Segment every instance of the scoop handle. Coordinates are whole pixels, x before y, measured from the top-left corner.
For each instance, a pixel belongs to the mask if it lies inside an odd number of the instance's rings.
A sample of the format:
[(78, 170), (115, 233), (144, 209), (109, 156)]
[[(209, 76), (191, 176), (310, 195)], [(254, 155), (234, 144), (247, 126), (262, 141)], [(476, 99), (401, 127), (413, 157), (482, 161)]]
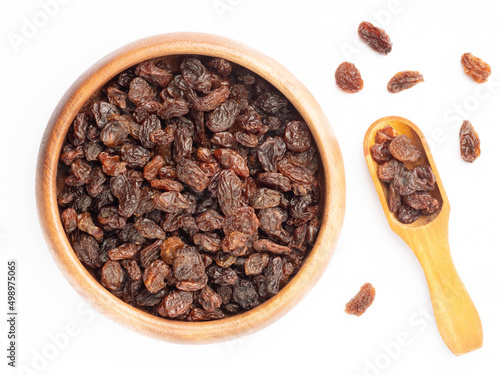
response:
[(474, 304), (457, 272), (452, 259), (449, 246), (447, 231), (439, 236), (426, 236), (422, 233), (415, 237), (416, 241), (407, 241), (417, 257), (425, 273), (430, 293), (435, 318), (441, 337), (452, 353), (458, 356), (481, 348), (483, 343), (483, 332), (480, 318)]

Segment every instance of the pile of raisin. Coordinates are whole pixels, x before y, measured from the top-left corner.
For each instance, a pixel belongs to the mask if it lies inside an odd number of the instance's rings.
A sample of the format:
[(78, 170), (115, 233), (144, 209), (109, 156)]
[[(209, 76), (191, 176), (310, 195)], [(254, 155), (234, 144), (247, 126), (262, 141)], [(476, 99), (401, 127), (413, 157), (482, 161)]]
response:
[(379, 164), (378, 173), (379, 179), (389, 185), (388, 204), (389, 210), (396, 214), (399, 221), (405, 224), (413, 223), (422, 215), (430, 215), (440, 210), (440, 202), (433, 196), (432, 192), (435, 188), (436, 178), (430, 166), (421, 164), (411, 169), (406, 168), (405, 163), (414, 163), (418, 162), (422, 154), (421, 150), (416, 146), (410, 138), (404, 135), (400, 135), (389, 125), (377, 131), (375, 143), (370, 149), (373, 159)]
[(159, 58), (143, 62), (119, 74), (94, 95), (74, 119), (61, 152), (59, 176), (66, 182), (58, 195), (62, 223), (77, 257), (109, 291), (129, 304), (155, 315), (171, 319), (194, 321), (221, 319), (253, 308), (276, 294), (299, 270), (315, 241), (321, 223), (319, 207), (321, 193), (318, 178), (320, 163), (318, 152), (308, 127), (290, 102), (269, 83), (249, 70), (220, 58), (193, 56)]

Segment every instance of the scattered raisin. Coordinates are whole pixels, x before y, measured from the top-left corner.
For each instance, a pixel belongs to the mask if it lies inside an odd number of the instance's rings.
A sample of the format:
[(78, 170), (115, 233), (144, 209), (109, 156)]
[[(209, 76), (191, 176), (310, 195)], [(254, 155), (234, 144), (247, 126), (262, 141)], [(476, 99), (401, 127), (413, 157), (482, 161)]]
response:
[(375, 296), (375, 288), (369, 283), (365, 283), (360, 289), (360, 291), (346, 304), (345, 313), (353, 315), (360, 316), (370, 307), (374, 300)]
[(389, 36), (387, 35), (385, 31), (379, 28), (368, 22), (364, 21), (359, 25), (358, 30), (358, 34), (362, 40), (368, 44), (372, 49), (378, 52), (386, 55), (390, 53), (392, 49), (392, 43)]
[(389, 92), (393, 93), (397, 93), (404, 90), (411, 88), (419, 83), (424, 82), (423, 75), (416, 71), (403, 71), (399, 72), (392, 77), (388, 83), (387, 88)]
[(362, 79), (359, 71), (353, 63), (347, 62), (343, 62), (337, 67), (335, 74), (335, 78), (337, 86), (345, 92), (350, 93), (357, 93), (363, 89), (364, 83)]
[(479, 138), (472, 125), (469, 121), (464, 121), (460, 129), (460, 134), (459, 132), (460, 140), (460, 146), (461, 156), (464, 161), (471, 163), (475, 161), (479, 157), (481, 153), (480, 146), (480, 142)]

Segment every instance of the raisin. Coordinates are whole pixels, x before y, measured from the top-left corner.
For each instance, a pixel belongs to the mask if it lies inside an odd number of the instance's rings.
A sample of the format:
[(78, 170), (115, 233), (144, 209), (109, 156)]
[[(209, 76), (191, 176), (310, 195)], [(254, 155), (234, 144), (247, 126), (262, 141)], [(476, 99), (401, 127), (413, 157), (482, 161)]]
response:
[(129, 100), (137, 106), (153, 100), (156, 94), (152, 87), (142, 78), (138, 77), (131, 81), (129, 90), (128, 95)]
[(257, 217), (253, 208), (249, 207), (241, 207), (236, 209), (234, 213), (227, 215), (224, 221), (223, 226), (223, 230), (226, 235), (230, 235), (232, 232), (236, 231), (245, 233), (249, 235), (256, 233), (260, 225), (260, 223)]
[(119, 114), (118, 108), (112, 104), (103, 101), (99, 101), (94, 103), (92, 107), (92, 112), (94, 116), (97, 126), (101, 129), (106, 125), (108, 121), (108, 117), (114, 114)]
[(161, 123), (158, 117), (159, 116), (153, 115), (147, 117), (140, 127), (138, 136), (141, 143), (143, 147), (151, 149), (155, 146), (155, 142), (152, 141), (152, 135), (159, 130), (161, 130)]
[(112, 291), (118, 290), (122, 284), (124, 280), (125, 274), (123, 269), (118, 261), (108, 260), (103, 266), (101, 270), (101, 282), (103, 286)]
[(392, 141), (396, 136), (397, 138), (398, 134), (391, 126), (388, 125), (383, 128), (378, 130), (375, 138), (375, 142), (378, 143), (386, 143)]
[(256, 133), (263, 132), (265, 128), (260, 116), (257, 112), (253, 107), (249, 106), (236, 120), (236, 125), (245, 131), (255, 134)]
[(77, 225), (80, 230), (89, 234), (98, 240), (101, 239), (104, 233), (103, 230), (95, 225), (89, 212), (85, 212), (83, 213), (78, 215), (77, 220)]
[(259, 212), (258, 216), (260, 223), (260, 228), (266, 233), (270, 235), (279, 236), (282, 230), (283, 216), (279, 209), (275, 208), (266, 208)]
[(246, 259), (245, 264), (245, 275), (257, 275), (261, 274), (266, 267), (269, 262), (269, 255), (266, 253), (253, 253)]
[(200, 304), (206, 312), (212, 313), (221, 306), (222, 302), (222, 298), (209, 286), (205, 286), (200, 292), (198, 300)]
[(415, 162), (419, 159), (421, 155), (421, 151), (413, 142), (410, 138), (404, 135), (399, 135), (390, 142), (389, 146), (389, 150), (392, 156), (400, 161), (405, 162)]
[(173, 265), (175, 260), (177, 251), (185, 246), (184, 242), (180, 238), (176, 236), (171, 236), (161, 243), (161, 252), (160, 254), (162, 259), (169, 265)]
[(424, 82), (423, 75), (416, 71), (403, 71), (395, 74), (390, 80), (387, 85), (388, 91), (392, 93), (397, 93), (404, 90), (411, 88), (419, 83)]
[(162, 289), (166, 286), (165, 279), (169, 277), (171, 273), (170, 267), (162, 260), (155, 260), (146, 267), (143, 274), (143, 280), (144, 284), (150, 293), (156, 293)]
[(422, 210), (428, 213), (428, 214), (436, 212), (439, 208), (439, 201), (430, 194), (431, 193), (425, 192), (421, 193), (415, 193), (408, 195), (403, 196), (403, 202), (409, 206), (417, 210)]
[(198, 233), (193, 236), (193, 243), (199, 246), (203, 251), (212, 252), (218, 252), (221, 248), (221, 241), (219, 237), (216, 233)]
[(132, 171), (127, 171), (127, 172), (110, 179), (110, 185), (113, 195), (117, 197), (119, 202), (119, 214), (122, 216), (127, 218), (133, 215), (139, 204), (140, 186), (142, 178), (138, 172)]
[(229, 215), (233, 213), (237, 208), (241, 206), (241, 200), (242, 188), (240, 179), (236, 175), (232, 170), (225, 170), (220, 173), (218, 188), (218, 192), (217, 196), (220, 207), (224, 215)]
[(169, 66), (163, 66), (168, 69), (163, 69), (160, 67), (155, 65), (155, 61), (150, 60), (139, 64), (135, 70), (136, 75), (143, 78), (147, 81), (152, 84), (156, 84), (162, 87), (167, 87), (172, 78), (172, 68)]
[(353, 63), (347, 62), (342, 62), (338, 67), (335, 72), (335, 78), (337, 86), (345, 92), (350, 93), (357, 93), (363, 89), (364, 83), (362, 79), (359, 71)]
[(243, 309), (248, 310), (254, 307), (259, 304), (259, 300), (258, 295), (252, 283), (248, 280), (238, 280), (233, 288), (233, 292), (232, 297), (235, 302), (240, 305)]
[(67, 233), (72, 233), (77, 227), (77, 213), (74, 208), (66, 208), (61, 214), (61, 219), (64, 228)]
[(289, 178), (280, 173), (272, 172), (259, 173), (257, 177), (257, 182), (260, 184), (281, 192), (287, 192), (292, 189), (291, 182)]
[(250, 198), (250, 205), (255, 209), (264, 209), (278, 206), (280, 204), (281, 196), (277, 191), (266, 188), (259, 188)]
[(253, 245), (254, 249), (259, 252), (269, 252), (275, 254), (288, 254), (292, 251), (291, 250), (288, 246), (285, 246), (279, 245), (269, 240), (265, 239), (262, 239), (255, 241)]
[(173, 150), (174, 159), (178, 164), (181, 159), (189, 159), (191, 154), (193, 141), (192, 136), (191, 130), (184, 124), (179, 126), (176, 130), (174, 135), (175, 137), (174, 141)]
[(436, 178), (430, 166), (426, 165), (418, 165), (412, 170), (415, 174), (416, 178), (416, 190), (421, 191), (431, 191), (435, 188)]
[(199, 215), (196, 219), (196, 223), (200, 230), (204, 231), (209, 232), (222, 228), (224, 221), (224, 217), (214, 210), (209, 210)]
[(300, 167), (295, 165), (285, 158), (278, 163), (278, 169), (283, 175), (287, 177), (293, 182), (307, 184), (311, 184), (315, 181), (315, 177), (313, 172), (308, 169)]
[(183, 314), (187, 313), (194, 299), (192, 292), (180, 291), (174, 291), (163, 298), (158, 308), (158, 314), (163, 317), (176, 318)]
[(243, 146), (251, 148), (257, 147), (259, 143), (259, 137), (254, 134), (243, 132), (236, 132), (234, 136), (236, 141)]
[(396, 173), (392, 182), (393, 188), (401, 195), (407, 195), (411, 194), (416, 191), (417, 187), (417, 181), (415, 173), (412, 171), (407, 170), (404, 168)]
[(401, 205), (401, 196), (394, 186), (394, 182), (391, 182), (389, 187), (388, 204), (389, 210), (394, 213), (398, 211)]
[(233, 232), (226, 236), (222, 242), (222, 250), (225, 252), (230, 253), (235, 256), (240, 256), (244, 255), (247, 251), (247, 247), (246, 245), (248, 240), (250, 236), (248, 234), (237, 231), (233, 231)]
[(460, 134), (459, 132), (460, 140), (460, 146), (461, 156), (464, 161), (471, 163), (475, 161), (479, 157), (481, 153), (480, 146), (480, 140), (472, 125), (469, 121), (464, 121), (460, 129)]
[(179, 180), (184, 183), (190, 187), (196, 192), (202, 192), (208, 185), (210, 181), (208, 177), (200, 168), (197, 163), (191, 160), (183, 159), (178, 162), (176, 170), (177, 174)]
[(173, 191), (169, 191), (164, 193), (155, 195), (153, 198), (154, 203), (156, 208), (162, 211), (172, 214), (180, 213), (189, 208), (189, 201), (181, 193)]
[(207, 70), (200, 60), (193, 58), (185, 58), (182, 63), (180, 68), (181, 68), (182, 75), (187, 84), (192, 88), (205, 94), (209, 93), (211, 89), (213, 81)]
[(219, 285), (234, 285), (238, 279), (238, 276), (235, 271), (231, 268), (223, 268), (217, 265), (212, 265), (207, 268), (206, 274), (213, 283)]
[(372, 304), (374, 300), (375, 296), (375, 288), (369, 283), (365, 283), (360, 289), (360, 290), (346, 305), (345, 312), (352, 315), (361, 316)]
[(210, 141), (215, 146), (221, 148), (228, 148), (235, 149), (237, 146), (237, 142), (235, 137), (232, 133), (228, 132), (221, 132), (214, 134)]
[(102, 164), (102, 168), (105, 173), (111, 176), (117, 176), (125, 172), (127, 164), (120, 161), (120, 157), (116, 155), (112, 156), (105, 152), (101, 152), (99, 156), (99, 160), (100, 160)]
[(99, 245), (97, 241), (91, 236), (85, 233), (79, 232), (74, 232), (75, 236), (72, 237), (73, 248), (76, 254), (81, 261), (86, 265), (91, 268), (98, 268), (102, 266), (102, 262), (99, 256)]
[(358, 34), (362, 40), (370, 46), (374, 50), (378, 52), (386, 55), (390, 53), (392, 49), (392, 43), (389, 36), (387, 35), (385, 31), (379, 28), (368, 22), (362, 22), (358, 28)]
[(206, 127), (213, 132), (220, 132), (225, 131), (232, 127), (235, 122), (238, 115), (240, 111), (240, 106), (236, 100), (230, 99), (219, 105), (214, 111), (212, 111), (208, 117), (208, 120), (206, 124)]
[(119, 89), (114, 87), (108, 87), (107, 91), (107, 95), (109, 103), (119, 107), (122, 109), (125, 109), (127, 105), (127, 94)]
[(151, 153), (146, 149), (140, 146), (131, 144), (125, 144), (121, 149), (121, 160), (127, 163), (130, 168), (144, 168), (146, 164), (147, 164), (151, 157)]
[(163, 179), (158, 179), (152, 180), (150, 181), (151, 187), (161, 190), (172, 191), (181, 192), (184, 188), (182, 184), (180, 182), (170, 179), (167, 178)]
[(469, 75), (472, 79), (478, 83), (482, 83), (486, 82), (491, 73), (491, 69), (490, 65), (485, 62), (481, 59), (475, 56), (470, 53), (464, 53), (461, 58), (462, 67), (463, 67), (465, 74)]
[(276, 92), (267, 91), (258, 96), (258, 97), (255, 101), (255, 105), (263, 111), (268, 114), (274, 114), (283, 108), (287, 106), (288, 102), (282, 95)]
[(263, 144), (258, 147), (257, 155), (261, 165), (264, 170), (268, 172), (277, 172), (277, 163), (284, 157), (286, 150), (286, 144), (281, 137), (269, 137)]
[(380, 164), (388, 161), (392, 159), (392, 156), (389, 150), (389, 145), (388, 141), (383, 143), (376, 143), (372, 146), (370, 147), (370, 151), (373, 159), (378, 163)]
[(126, 270), (130, 278), (135, 281), (141, 280), (142, 276), (142, 273), (140, 268), (136, 260), (130, 259), (125, 259), (120, 262), (122, 267)]
[(379, 166), (378, 171), (378, 176), (381, 181), (386, 182), (390, 182), (395, 178), (396, 174), (400, 172), (404, 167), (403, 163), (397, 160), (393, 159), (392, 159), (388, 161)]
[(226, 77), (230, 75), (232, 71), (232, 67), (231, 63), (224, 59), (220, 58), (214, 58), (209, 61), (208, 61), (206, 65), (210, 68), (214, 69), (217, 73), (224, 77)]
[(312, 142), (311, 137), (309, 130), (307, 126), (304, 122), (300, 121), (292, 121), (287, 124), (285, 129), (284, 138), (287, 147), (290, 151), (299, 152), (304, 152), (308, 150), (311, 146)]
[(288, 159), (294, 164), (300, 167), (304, 167), (305, 168), (310, 167), (317, 157), (316, 149), (314, 147), (310, 147), (309, 149), (303, 152), (292, 152), (288, 153)]
[(249, 177), (250, 173), (247, 165), (245, 161), (242, 156), (238, 153), (232, 150), (228, 149), (215, 149), (214, 154), (218, 161), (222, 167), (228, 169), (232, 169), (238, 176), (245, 177)]
[(265, 280), (265, 291), (267, 295), (275, 295), (279, 290), (279, 282), (283, 274), (283, 263), (281, 258), (277, 256), (270, 260), (268, 265), (265, 269), (263, 273)]
[(406, 204), (402, 203), (397, 213), (397, 218), (398, 216), (399, 221), (405, 224), (409, 224), (415, 222), (422, 214), (422, 212), (409, 206)]
[(159, 226), (153, 221), (143, 217), (139, 217), (141, 218), (137, 218), (134, 225), (138, 232), (144, 237), (150, 239), (165, 239), (165, 233), (160, 226)]
[(174, 274), (177, 280), (182, 281), (192, 281), (199, 280), (205, 273), (205, 265), (199, 253), (192, 247), (187, 246), (180, 249), (176, 251), (173, 267)]

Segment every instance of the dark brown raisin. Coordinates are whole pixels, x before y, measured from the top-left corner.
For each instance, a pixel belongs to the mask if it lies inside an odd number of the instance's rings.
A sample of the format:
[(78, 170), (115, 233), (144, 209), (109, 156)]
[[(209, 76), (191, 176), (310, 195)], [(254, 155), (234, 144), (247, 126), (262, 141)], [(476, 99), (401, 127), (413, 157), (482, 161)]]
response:
[(405, 162), (415, 162), (419, 159), (421, 155), (421, 151), (413, 142), (410, 138), (404, 135), (399, 135), (390, 142), (389, 146), (389, 150), (394, 158), (400, 161)]
[(388, 83), (387, 88), (389, 92), (393, 93), (397, 93), (404, 90), (411, 88), (419, 83), (424, 82), (423, 75), (416, 71), (403, 71), (397, 73), (392, 77)]
[(375, 288), (369, 283), (365, 283), (360, 289), (360, 290), (346, 305), (345, 312), (352, 315), (361, 316), (372, 304), (374, 300), (375, 296)]
[(392, 43), (389, 36), (387, 35), (385, 31), (379, 28), (368, 22), (362, 22), (358, 28), (358, 34), (362, 40), (368, 44), (372, 49), (378, 52), (386, 55), (390, 53), (392, 49)]

